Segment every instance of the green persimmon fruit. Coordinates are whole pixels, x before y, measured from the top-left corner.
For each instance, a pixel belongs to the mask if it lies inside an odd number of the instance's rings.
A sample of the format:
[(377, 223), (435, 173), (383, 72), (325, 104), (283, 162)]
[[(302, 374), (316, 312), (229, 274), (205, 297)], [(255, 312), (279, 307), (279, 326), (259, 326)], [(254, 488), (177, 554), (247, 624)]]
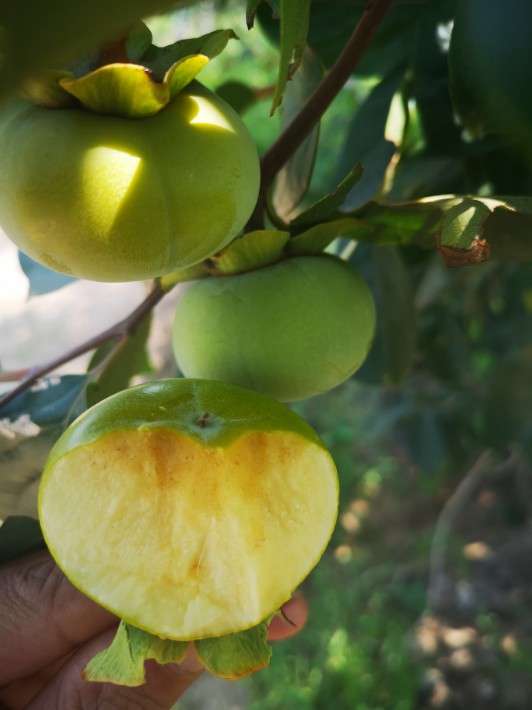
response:
[(283, 401), (296, 401), (330, 390), (351, 376), (365, 360), (375, 333), (375, 308), (373, 298), (366, 284), (354, 269), (338, 258), (330, 255), (291, 258), (257, 270), (236, 275), (204, 279), (187, 285), (177, 305), (173, 330), (173, 344), (178, 367), (187, 376), (214, 379), (250, 388)]
[(508, 133), (522, 141), (528, 149), (532, 148), (532, 96), (529, 87), (532, 70), (532, 3), (528, 0), (460, 0), (456, 11), (449, 50), (449, 61), (451, 92), (455, 109), (465, 124), (475, 133), (490, 131)]
[(132, 625), (167, 639), (188, 640), (219, 636), (253, 627), (278, 610), (318, 561), (332, 533), (337, 514), (338, 484), (334, 461), (314, 430), (289, 408), (263, 395), (223, 383), (182, 378), (151, 382), (117, 393), (88, 410), (65, 431), (49, 454), (39, 489), (39, 516), (45, 539), (60, 568), (82, 592)]
[(83, 108), (47, 109), (18, 98), (8, 102), (0, 111), (0, 225), (17, 246), (37, 261), (57, 271), (97, 281), (132, 281), (152, 278), (199, 262), (226, 245), (242, 229), (254, 208), (259, 186), (259, 163), (256, 149), (244, 124), (230, 106), (195, 81), (179, 93), (165, 108), (153, 116), (135, 119), (95, 114)]

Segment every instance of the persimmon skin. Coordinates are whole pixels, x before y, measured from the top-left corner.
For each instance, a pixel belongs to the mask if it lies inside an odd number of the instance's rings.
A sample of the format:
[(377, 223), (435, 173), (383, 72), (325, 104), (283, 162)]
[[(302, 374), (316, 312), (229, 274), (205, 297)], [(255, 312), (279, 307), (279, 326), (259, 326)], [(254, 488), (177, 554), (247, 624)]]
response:
[(196, 263), (222, 248), (240, 232), (254, 208), (259, 186), (259, 164), (256, 148), (242, 120), (225, 102), (195, 81), (154, 116), (138, 119), (94, 114), (82, 108), (46, 109), (19, 98), (8, 102), (0, 113), (0, 155), (3, 163), (0, 178), (0, 226), (22, 251), (49, 268), (82, 278), (99, 281), (130, 281), (150, 279)]
[(364, 362), (375, 333), (375, 307), (371, 292), (357, 272), (339, 258), (327, 255), (290, 258), (267, 267), (237, 275), (203, 279), (187, 286), (176, 308), (173, 333), (174, 351), (178, 366), (186, 376), (214, 379), (252, 389), (282, 401), (297, 401), (328, 391), (350, 377)]

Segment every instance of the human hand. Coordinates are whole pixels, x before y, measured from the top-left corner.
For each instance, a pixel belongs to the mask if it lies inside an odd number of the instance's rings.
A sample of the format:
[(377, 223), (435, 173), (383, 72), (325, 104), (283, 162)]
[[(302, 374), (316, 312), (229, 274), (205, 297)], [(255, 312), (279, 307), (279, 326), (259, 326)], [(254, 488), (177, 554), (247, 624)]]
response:
[[(38, 552), (19, 559), (0, 568), (0, 704), (0, 708), (12, 710), (48, 710), (52, 708), (74, 710), (89, 707), (137, 708), (143, 710), (169, 709), (192, 683), (205, 671), (190, 646), (183, 663), (160, 665), (152, 661), (146, 662), (146, 684), (132, 688), (104, 683), (85, 682), (80, 674), (91, 657), (111, 643), (115, 633), (118, 619), (83, 595), (66, 579), (47, 552)], [(290, 622), (276, 615), (269, 627), (269, 640), (278, 640), (295, 634), (305, 623), (307, 616), (306, 601), (301, 597), (295, 597), (282, 608)]]

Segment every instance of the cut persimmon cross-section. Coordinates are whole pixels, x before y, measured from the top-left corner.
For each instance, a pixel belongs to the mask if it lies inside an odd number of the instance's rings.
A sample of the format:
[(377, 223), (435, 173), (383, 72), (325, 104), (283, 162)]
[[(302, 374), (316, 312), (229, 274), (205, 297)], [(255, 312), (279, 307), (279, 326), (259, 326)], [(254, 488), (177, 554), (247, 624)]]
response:
[(164, 638), (184, 640), (224, 635), (254, 626), (276, 611), (317, 563), (331, 535), (337, 514), (338, 480), (332, 457), (312, 428), (290, 409), (271, 399), (248, 390), (211, 381), (178, 379), (150, 383), (121, 392), (91, 408), (66, 431), (50, 454), (41, 485), (39, 501), (41, 523), (48, 546), (63, 571), (81, 591), (128, 622)]

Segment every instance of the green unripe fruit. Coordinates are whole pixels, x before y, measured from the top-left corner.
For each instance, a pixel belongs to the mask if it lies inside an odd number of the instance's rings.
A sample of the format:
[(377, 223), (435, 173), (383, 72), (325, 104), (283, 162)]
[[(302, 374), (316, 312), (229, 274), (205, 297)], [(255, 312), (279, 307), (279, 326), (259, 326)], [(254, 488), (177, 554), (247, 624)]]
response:
[(333, 256), (321, 255), (292, 258), (258, 270), (238, 275), (206, 279), (192, 283), (185, 290), (177, 306), (173, 331), (174, 350), (179, 368), (186, 376), (207, 378), (240, 385), (269, 395), (281, 401), (295, 401), (313, 396), (333, 388), (351, 376), (363, 363), (373, 339), (375, 328), (375, 310), (373, 298), (364, 281), (348, 264)]
[(203, 260), (226, 245), (242, 229), (254, 208), (259, 186), (259, 164), (255, 145), (240, 118), (226, 103), (195, 82), (185, 88), (159, 114), (139, 119), (95, 114), (79, 107), (57, 110), (42, 108), (21, 99), (11, 101), (0, 114), (0, 225), (19, 248), (38, 261), (58, 271), (97, 281), (129, 281), (153, 278)]

